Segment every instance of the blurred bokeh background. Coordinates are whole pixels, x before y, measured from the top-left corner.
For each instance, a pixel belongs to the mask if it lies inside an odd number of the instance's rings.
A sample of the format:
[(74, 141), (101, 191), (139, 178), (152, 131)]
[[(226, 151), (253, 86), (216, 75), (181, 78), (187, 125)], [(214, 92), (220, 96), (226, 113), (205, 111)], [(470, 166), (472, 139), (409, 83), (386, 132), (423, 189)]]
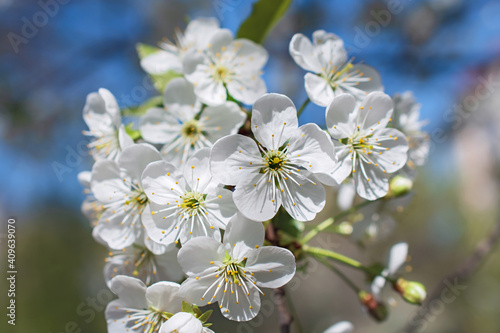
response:
[[(137, 42), (154, 44), (164, 37), (171, 38), (175, 27), (185, 27), (185, 17), (216, 16), (223, 26), (235, 31), (251, 10), (252, 0), (144, 0), (70, 1), (0, 0), (0, 209), (2, 220), (1, 266), (5, 268), (5, 237), (7, 216), (17, 218), (18, 253), (17, 326), (7, 326), (3, 309), (0, 331), (50, 333), (75, 332), (106, 332), (103, 308), (109, 297), (102, 277), (103, 259), (107, 250), (93, 241), (90, 227), (79, 211), (84, 197), (77, 176), (78, 172), (90, 169), (92, 161), (85, 153), (86, 140), (81, 133), (85, 128), (81, 114), (86, 95), (104, 86), (114, 93), (122, 107), (137, 105), (155, 94), (139, 64), (135, 49)], [(419, 170), (412, 200), (406, 210), (393, 215), (398, 225), (393, 234), (362, 249), (341, 237), (328, 235), (323, 238), (336, 250), (368, 263), (383, 257), (393, 243), (403, 241), (409, 242), (412, 260), (407, 268), (409, 279), (423, 281), (431, 291), (467, 259), (481, 240), (489, 235), (499, 219), (500, 137), (500, 1), (486, 0), (355, 0), (295, 0), (288, 13), (269, 37), (265, 45), (271, 56), (264, 75), (270, 91), (288, 94), (299, 106), (306, 97), (303, 87), (303, 71), (290, 58), (287, 45), (294, 33), (301, 32), (309, 36), (318, 28), (333, 32), (343, 37), (351, 56), (379, 69), (387, 94), (411, 90), (422, 105), (422, 118), (431, 120), (425, 129), (430, 133), (432, 144), (428, 164)], [(364, 312), (354, 294), (329, 270), (314, 264), (309, 276), (298, 275), (292, 285), (292, 299), (305, 332), (320, 332), (339, 320), (351, 320), (358, 332), (400, 332), (412, 319), (418, 308), (398, 300), (386, 322), (377, 324)], [(497, 247), (452, 301), (436, 305), (426, 318), (422, 332), (500, 332), (500, 251)], [(242, 327), (214, 315), (215, 332), (277, 332), (276, 314), (271, 310)], [(301, 118), (302, 122), (324, 122), (324, 109), (310, 105)], [(5, 281), (1, 278), (1, 309), (6, 307)], [(346, 273), (362, 282), (360, 274), (345, 268)]]

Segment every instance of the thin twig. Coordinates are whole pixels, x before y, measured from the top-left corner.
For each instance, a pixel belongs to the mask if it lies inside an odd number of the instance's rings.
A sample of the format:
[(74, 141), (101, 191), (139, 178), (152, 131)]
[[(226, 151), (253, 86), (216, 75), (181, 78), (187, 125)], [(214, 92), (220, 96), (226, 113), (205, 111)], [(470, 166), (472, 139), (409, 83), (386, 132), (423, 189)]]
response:
[(287, 306), (286, 295), (284, 287), (275, 289), (274, 296), (278, 311), (280, 330), (281, 333), (290, 333), (291, 329), (291, 325), (293, 321), (293, 318), (289, 311)]
[(444, 290), (449, 287), (450, 283), (449, 281), (454, 281), (454, 283), (459, 283), (470, 279), (486, 260), (488, 255), (492, 252), (495, 246), (500, 240), (500, 220), (491, 233), (477, 245), (473, 253), (454, 271), (443, 278), (440, 284), (436, 287), (431, 295), (427, 299), (423, 305), (402, 331), (406, 333), (418, 332), (425, 323), (425, 319), (431, 310), (430, 305), (432, 301), (440, 298)]

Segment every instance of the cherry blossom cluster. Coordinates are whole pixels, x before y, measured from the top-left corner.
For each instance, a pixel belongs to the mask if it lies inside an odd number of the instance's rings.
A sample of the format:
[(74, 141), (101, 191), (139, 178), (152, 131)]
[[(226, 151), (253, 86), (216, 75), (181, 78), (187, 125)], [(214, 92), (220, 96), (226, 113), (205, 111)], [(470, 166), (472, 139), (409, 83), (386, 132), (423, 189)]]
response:
[[(199, 308), (216, 303), (224, 317), (236, 321), (249, 321), (259, 313), (261, 298), (267, 290), (285, 286), (296, 274), (296, 260), (302, 260), (299, 240), (285, 244), (276, 237), (281, 232), (275, 221), (284, 217), (299, 224), (313, 220), (326, 206), (327, 192), (337, 191), (339, 208), (350, 209), (359, 198), (373, 204), (408, 193), (415, 175), (415, 168), (424, 163), (429, 150), (429, 140), (421, 128), (425, 123), (419, 120), (419, 106), (409, 92), (391, 97), (384, 93), (380, 75), (369, 65), (352, 63), (340, 37), (321, 30), (314, 32), (312, 41), (298, 33), (291, 40), (289, 50), (292, 59), (305, 70), (305, 89), (310, 101), (324, 108), (326, 129), (310, 122), (299, 126), (299, 116), (307, 103), (298, 111), (289, 96), (268, 92), (262, 75), (269, 56), (264, 47), (248, 39), (238, 38), (212, 18), (198, 18), (189, 23), (184, 32), (176, 32), (175, 41), (165, 41), (141, 58), (141, 66), (154, 79), (169, 79), (161, 91), (161, 100), (145, 109), (134, 125), (125, 125), (126, 117), (111, 92), (103, 88), (88, 95), (82, 115), (89, 129), (82, 133), (90, 138), (89, 148), (95, 161), (91, 170), (78, 175), (87, 195), (81, 211), (90, 220), (95, 240), (109, 249), (103, 273), (107, 284), (118, 297), (107, 306), (106, 315), (109, 332), (211, 332), (208, 321), (211, 311), (202, 312)], [(395, 247), (388, 268), (374, 274), (371, 288), (378, 299), (386, 282), (394, 278), (406, 259), (407, 245)], [(341, 321), (325, 332), (350, 332), (353, 324)], [(374, 220), (368, 215), (362, 232), (369, 232)]]

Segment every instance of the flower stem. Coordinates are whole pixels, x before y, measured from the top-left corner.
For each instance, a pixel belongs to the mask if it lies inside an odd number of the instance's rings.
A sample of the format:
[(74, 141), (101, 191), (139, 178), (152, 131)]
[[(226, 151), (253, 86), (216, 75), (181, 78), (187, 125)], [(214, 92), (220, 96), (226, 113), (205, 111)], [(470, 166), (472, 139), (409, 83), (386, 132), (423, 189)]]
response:
[(353, 259), (333, 251), (307, 245), (302, 246), (303, 251), (317, 257), (322, 258), (329, 258), (345, 264), (350, 266), (364, 271), (370, 273), (371, 271), (361, 263)]
[(316, 258), (318, 261), (327, 267), (339, 276), (357, 295), (362, 290), (357, 286), (344, 274), (337, 268), (325, 259)]
[(307, 105), (309, 104), (310, 100), (308, 97), (303, 103), (297, 112), (297, 117), (299, 117)]
[(364, 202), (354, 206), (349, 209), (344, 211), (340, 213), (336, 216), (328, 219), (324, 221), (319, 224), (305, 235), (300, 242), (302, 244), (306, 244), (320, 232), (324, 230), (335, 223), (339, 219), (344, 217), (369, 204), (374, 201), (364, 201)]

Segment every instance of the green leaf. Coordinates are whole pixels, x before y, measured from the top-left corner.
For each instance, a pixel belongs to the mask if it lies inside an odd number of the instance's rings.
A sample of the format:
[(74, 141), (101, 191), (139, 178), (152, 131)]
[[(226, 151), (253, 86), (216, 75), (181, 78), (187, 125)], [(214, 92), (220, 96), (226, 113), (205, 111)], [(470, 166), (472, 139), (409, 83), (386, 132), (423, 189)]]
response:
[(204, 313), (198, 318), (202, 323), (206, 323), (210, 317), (213, 312), (213, 310), (210, 310)]
[(192, 306), (188, 302), (184, 301), (182, 303), (182, 311), (185, 312), (190, 313), (194, 315), (194, 312)]
[(131, 123), (127, 125), (126, 124), (125, 129), (126, 133), (135, 141), (141, 138), (141, 132), (138, 130), (133, 128), (133, 124)]
[(262, 44), (274, 27), (284, 15), (292, 2), (292, 0), (260, 0), (253, 4), (253, 9), (251, 14), (241, 25), (237, 33), (237, 38), (247, 38), (257, 43)]
[(160, 48), (141, 43), (137, 43), (139, 44), (136, 44), (136, 49), (138, 53), (140, 59), (142, 59), (145, 57), (157, 52), (161, 50)]
[(161, 96), (154, 96), (142, 104), (138, 106), (127, 108), (122, 110), (122, 115), (125, 116), (139, 116), (145, 114), (148, 109), (155, 107), (162, 107), (163, 103), (163, 97)]
[[(178, 77), (182, 77), (183, 75), (174, 71), (169, 71), (165, 73), (160, 75), (149, 75), (155, 87), (159, 92), (163, 92), (168, 82), (174, 78)], [(145, 44), (139, 43), (135, 46), (138, 53), (139, 58), (142, 59), (161, 50), (159, 47), (152, 46)]]

